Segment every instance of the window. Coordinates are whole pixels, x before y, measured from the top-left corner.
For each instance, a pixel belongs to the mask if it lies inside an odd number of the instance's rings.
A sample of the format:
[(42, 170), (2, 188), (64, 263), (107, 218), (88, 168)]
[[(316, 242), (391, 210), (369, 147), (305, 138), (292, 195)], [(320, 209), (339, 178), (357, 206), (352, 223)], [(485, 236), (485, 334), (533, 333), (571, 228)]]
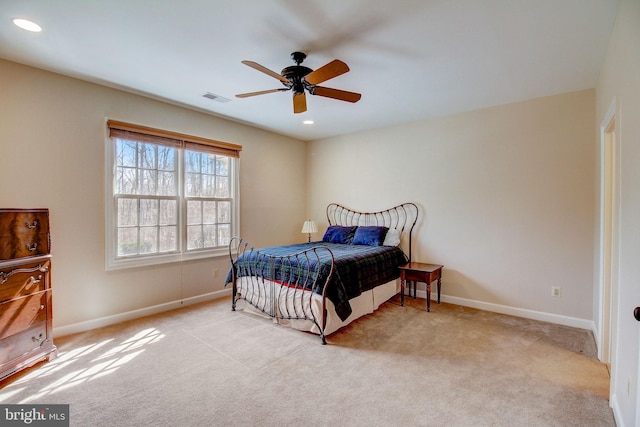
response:
[(231, 238), (238, 230), (238, 189), (237, 174), (239, 153), (241, 146), (113, 121), (108, 121), (109, 139), (107, 145), (107, 193), (106, 214), (107, 268), (112, 269), (161, 263), (226, 254), (226, 248)]

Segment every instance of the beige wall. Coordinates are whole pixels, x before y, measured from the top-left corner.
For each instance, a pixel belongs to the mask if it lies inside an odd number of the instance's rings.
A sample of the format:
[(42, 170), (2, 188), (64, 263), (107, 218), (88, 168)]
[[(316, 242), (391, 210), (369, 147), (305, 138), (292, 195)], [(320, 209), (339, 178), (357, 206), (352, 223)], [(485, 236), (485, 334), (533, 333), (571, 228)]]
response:
[[(632, 426), (640, 424), (640, 382), (639, 369), (640, 335), (637, 322), (632, 315), (634, 308), (640, 305), (640, 169), (640, 43), (640, 0), (620, 0), (616, 21), (596, 90), (596, 132), (599, 137), (599, 124), (604, 120), (611, 105), (614, 105), (617, 141), (619, 152), (619, 233), (617, 287), (617, 297), (614, 302), (614, 324), (617, 331), (614, 335), (611, 390), (611, 404), (619, 426)], [(599, 312), (599, 302), (596, 297), (596, 308)], [(598, 151), (601, 145), (597, 140)]]
[[(407, 124), (307, 144), (212, 116), (135, 95), (5, 61), (0, 61), (0, 87), (4, 102), (0, 104), (2, 155), (0, 159), (0, 175), (3, 181), (0, 206), (49, 207), (51, 211), (54, 270), (54, 324), (58, 328), (220, 291), (228, 260), (222, 258), (153, 267), (106, 272), (104, 268), (104, 129), (106, 117), (241, 144), (244, 148), (241, 158), (241, 235), (258, 247), (304, 240), (299, 231), (302, 220), (309, 216), (322, 223), (326, 204), (335, 201), (363, 210), (379, 210), (407, 200), (419, 203), (423, 216), (417, 230), (414, 259), (445, 264), (444, 300), (491, 309), (514, 308), (519, 315), (550, 314), (552, 321), (575, 320), (583, 327), (592, 323), (595, 140), (594, 90), (590, 90)], [(551, 298), (551, 285), (563, 287), (563, 298)], [(212, 268), (220, 269), (218, 277), (212, 278)]]
[[(221, 290), (229, 263), (225, 257), (143, 268), (105, 272), (104, 206), (105, 120), (109, 118), (240, 144), (244, 149), (241, 154), (241, 235), (257, 246), (304, 240), (299, 230), (306, 216), (305, 144), (299, 141), (158, 101), (9, 62), (0, 60), (0, 183), (0, 207), (46, 207), (50, 209), (53, 267), (54, 329), (69, 331), (67, 326), (181, 300)], [(212, 268), (219, 268), (218, 277), (213, 277)]]
[[(414, 249), (414, 260), (444, 264), (443, 293), (448, 301), (534, 317), (547, 312), (552, 320), (589, 328), (592, 322), (595, 140), (593, 132), (595, 96), (593, 89), (550, 97), (313, 142), (308, 145), (308, 202), (311, 218), (325, 222), (324, 205), (333, 201), (361, 210), (380, 210), (405, 201), (413, 201), (420, 206), (422, 216)], [(551, 286), (562, 286), (562, 298), (551, 297)]]

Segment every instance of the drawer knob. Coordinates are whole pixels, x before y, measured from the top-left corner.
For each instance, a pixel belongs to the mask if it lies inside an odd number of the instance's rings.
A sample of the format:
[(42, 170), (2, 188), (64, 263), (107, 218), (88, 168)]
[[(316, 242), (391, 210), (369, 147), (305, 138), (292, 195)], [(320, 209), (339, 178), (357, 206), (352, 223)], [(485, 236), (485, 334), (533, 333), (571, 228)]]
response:
[(36, 342), (41, 342), (43, 338), (43, 336), (41, 332), (38, 337), (34, 336), (32, 337), (32, 341), (38, 343)]
[(30, 276), (28, 284), (26, 285), (26, 289), (28, 290), (30, 289), (32, 285), (37, 284), (41, 282), (43, 277), (42, 275), (38, 275), (38, 278), (33, 277), (35, 276)]
[(33, 243), (32, 245), (27, 244), (25, 245), (29, 251), (34, 252), (37, 248), (37, 243)]
[(35, 229), (37, 226), (39, 221), (35, 220), (31, 223), (27, 222), (25, 222), (26, 227), (30, 229)]

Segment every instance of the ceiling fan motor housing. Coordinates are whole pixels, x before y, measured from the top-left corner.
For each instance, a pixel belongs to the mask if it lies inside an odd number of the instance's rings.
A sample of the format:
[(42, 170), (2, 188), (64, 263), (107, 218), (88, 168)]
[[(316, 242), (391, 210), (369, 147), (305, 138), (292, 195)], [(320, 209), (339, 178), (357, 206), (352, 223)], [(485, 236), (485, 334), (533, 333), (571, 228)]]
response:
[(292, 88), (294, 92), (299, 93), (304, 92), (303, 78), (307, 75), (313, 71), (313, 70), (307, 67), (299, 65), (291, 66), (285, 68), (281, 71), (281, 75), (289, 80), (291, 82), (283, 82), (283, 85)]

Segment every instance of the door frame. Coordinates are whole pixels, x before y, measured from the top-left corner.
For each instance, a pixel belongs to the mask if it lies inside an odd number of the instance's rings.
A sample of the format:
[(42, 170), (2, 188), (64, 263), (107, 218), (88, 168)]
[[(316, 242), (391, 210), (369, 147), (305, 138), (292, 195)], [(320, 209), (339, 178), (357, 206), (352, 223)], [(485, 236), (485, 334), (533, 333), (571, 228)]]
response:
[(618, 220), (619, 208), (619, 143), (616, 130), (617, 124), (617, 105), (615, 97), (600, 125), (600, 217), (599, 280), (598, 359), (609, 366), (611, 377), (611, 391), (615, 390), (613, 382), (615, 378), (614, 367), (617, 337), (618, 267), (619, 222)]

